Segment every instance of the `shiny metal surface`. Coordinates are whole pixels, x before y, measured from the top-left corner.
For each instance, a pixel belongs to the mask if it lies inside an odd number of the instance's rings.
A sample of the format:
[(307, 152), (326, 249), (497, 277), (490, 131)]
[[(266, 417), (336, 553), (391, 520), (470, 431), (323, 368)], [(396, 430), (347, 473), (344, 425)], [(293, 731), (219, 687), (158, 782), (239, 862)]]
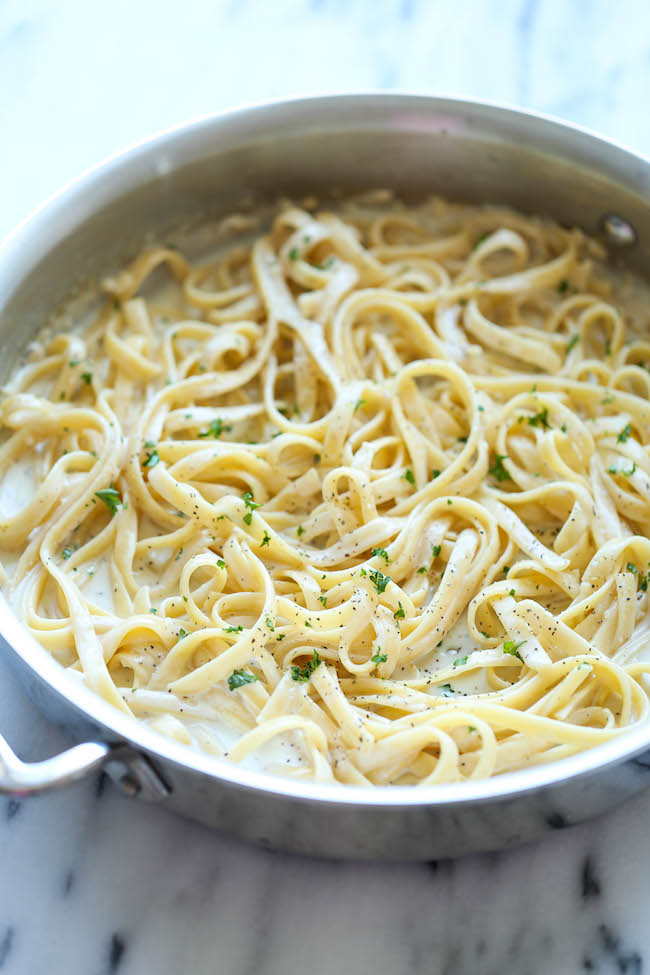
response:
[(49, 759), (32, 763), (24, 763), (15, 755), (4, 738), (0, 737), (0, 792), (11, 795), (21, 796), (35, 794), (57, 787), (71, 784), (102, 767), (112, 749), (107, 744), (96, 742), (86, 742), (75, 746)]
[[(640, 271), (650, 266), (650, 163), (584, 131), (544, 118), (487, 105), (417, 96), (357, 95), (275, 103), (196, 122), (133, 147), (67, 187), (20, 227), (0, 248), (0, 340), (7, 372), (26, 343), (66, 296), (130, 256), (148, 231), (165, 240), (235, 209), (261, 205), (283, 194), (321, 193), (389, 186), (408, 199), (436, 191), (450, 198), (505, 203), (582, 227), (611, 246), (611, 258)], [(3, 601), (0, 605), (0, 646), (36, 704), (73, 739), (107, 744), (121, 765), (122, 787), (213, 826), (270, 846), (327, 856), (429, 859), (506, 846), (570, 824), (604, 810), (650, 783), (650, 726), (569, 759), (484, 781), (433, 787), (364, 789), (291, 782), (261, 775), (192, 752), (138, 725), (74, 683), (30, 636)], [(610, 239), (603, 217), (614, 214), (634, 229), (634, 239), (621, 249)]]

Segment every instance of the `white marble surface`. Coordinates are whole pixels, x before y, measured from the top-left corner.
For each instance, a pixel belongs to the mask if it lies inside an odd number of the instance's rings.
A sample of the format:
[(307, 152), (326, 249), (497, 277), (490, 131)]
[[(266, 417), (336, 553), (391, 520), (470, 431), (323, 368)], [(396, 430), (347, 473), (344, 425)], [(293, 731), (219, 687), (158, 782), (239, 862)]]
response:
[[(453, 975), (598, 972), (635, 974), (650, 970), (650, 845), (647, 841), (650, 793), (588, 826), (556, 833), (541, 843), (510, 852), (437, 865), (362, 865), (310, 861), (261, 852), (172, 817), (163, 811), (121, 799), (109, 785), (99, 796), (95, 781), (60, 794), (20, 803), (0, 799), (0, 972), (4, 975), (194, 974), (271, 975), (278, 973), (447, 973)], [(61, 183), (128, 142), (193, 115), (268, 96), (373, 87), (400, 87), (501, 100), (565, 116), (650, 153), (650, 6), (641, 0), (270, 0), (0, 0), (0, 234)], [(29, 704), (0, 661), (0, 727), (26, 757), (39, 758), (63, 742)]]

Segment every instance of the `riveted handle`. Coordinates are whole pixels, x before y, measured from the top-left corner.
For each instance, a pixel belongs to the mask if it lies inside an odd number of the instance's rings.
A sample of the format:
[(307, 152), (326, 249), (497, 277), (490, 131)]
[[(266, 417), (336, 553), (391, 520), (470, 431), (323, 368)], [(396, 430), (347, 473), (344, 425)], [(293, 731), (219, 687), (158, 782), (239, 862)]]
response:
[(21, 761), (12, 750), (4, 738), (0, 735), (0, 794), (24, 796), (45, 792), (72, 784), (96, 771), (105, 770), (121, 791), (128, 795), (150, 799), (159, 799), (169, 794), (170, 790), (145, 756), (125, 746), (119, 745), (113, 746), (103, 742), (84, 742), (43, 761), (28, 763)]

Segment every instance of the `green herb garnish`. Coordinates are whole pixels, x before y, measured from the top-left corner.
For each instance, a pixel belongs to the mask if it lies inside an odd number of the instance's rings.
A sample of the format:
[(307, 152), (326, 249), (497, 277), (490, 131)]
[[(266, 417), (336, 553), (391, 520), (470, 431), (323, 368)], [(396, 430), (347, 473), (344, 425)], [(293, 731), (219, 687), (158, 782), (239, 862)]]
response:
[(523, 662), (523, 659), (517, 649), (527, 641), (522, 641), (515, 643), (514, 641), (506, 640), (503, 645), (503, 652), (506, 654), (512, 655), (516, 657)]
[(402, 476), (403, 479), (407, 480), (407, 482), (413, 486), (415, 485), (415, 477), (412, 470), (408, 467), (405, 472)]
[(495, 464), (490, 468), (488, 473), (494, 477), (500, 482), (513, 479), (507, 470), (503, 465), (503, 460), (508, 459), (508, 455), (495, 454)]
[(623, 443), (627, 442), (628, 439), (631, 435), (631, 426), (629, 422), (617, 436), (617, 442)]
[(384, 593), (389, 582), (391, 581), (390, 576), (385, 575), (378, 570), (371, 570), (368, 574), (378, 594)]
[(111, 513), (111, 517), (115, 515), (122, 504), (122, 498), (118, 491), (113, 486), (96, 492), (95, 495), (98, 498), (104, 503)]
[(308, 682), (313, 672), (320, 664), (322, 662), (317, 651), (314, 651), (313, 656), (302, 668), (297, 665), (291, 665), (291, 676), (294, 681)]
[(531, 417), (528, 417), (528, 425), (535, 427), (541, 426), (546, 429), (550, 429), (550, 425), (548, 422), (548, 409), (544, 408), (543, 410)]
[(377, 556), (381, 557), (385, 560), (388, 565), (391, 561), (385, 549), (380, 547), (371, 549), (371, 557)]
[(229, 432), (233, 429), (231, 425), (226, 425), (221, 418), (211, 421), (211, 422), (207, 430), (198, 434), (198, 438), (206, 438), (211, 437), (218, 440), (223, 432)]
[(238, 688), (257, 681), (258, 680), (257, 676), (242, 669), (236, 669), (228, 678), (228, 687), (231, 692)]

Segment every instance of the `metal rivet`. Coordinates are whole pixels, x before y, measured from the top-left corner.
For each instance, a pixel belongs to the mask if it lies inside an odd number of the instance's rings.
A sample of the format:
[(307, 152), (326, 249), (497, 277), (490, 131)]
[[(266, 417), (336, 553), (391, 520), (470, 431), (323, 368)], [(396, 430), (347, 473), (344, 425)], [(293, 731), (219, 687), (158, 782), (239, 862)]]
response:
[(609, 243), (617, 247), (628, 247), (632, 246), (636, 243), (637, 237), (635, 229), (627, 220), (616, 214), (605, 214), (601, 219), (601, 227), (603, 232), (607, 238)]

